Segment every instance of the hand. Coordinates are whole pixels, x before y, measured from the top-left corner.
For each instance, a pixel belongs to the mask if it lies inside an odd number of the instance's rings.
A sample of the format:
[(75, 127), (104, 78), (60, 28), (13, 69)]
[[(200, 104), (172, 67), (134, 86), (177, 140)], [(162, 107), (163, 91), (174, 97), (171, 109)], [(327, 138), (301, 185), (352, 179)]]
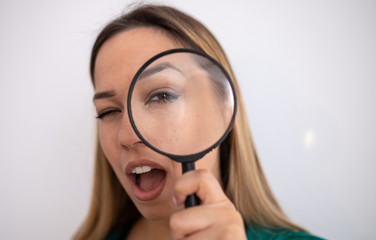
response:
[(209, 239), (222, 240), (229, 239), (246, 240), (245, 230), (242, 218), (240, 214), (235, 208), (231, 201), (226, 196), (217, 180), (209, 170), (196, 170), (185, 173), (177, 182), (175, 188), (175, 201), (177, 206), (183, 205), (186, 197), (191, 194), (195, 193), (200, 198), (201, 202), (199, 206), (196, 206), (176, 212), (170, 218), (171, 239), (175, 240), (187, 240), (200, 239), (211, 240)]

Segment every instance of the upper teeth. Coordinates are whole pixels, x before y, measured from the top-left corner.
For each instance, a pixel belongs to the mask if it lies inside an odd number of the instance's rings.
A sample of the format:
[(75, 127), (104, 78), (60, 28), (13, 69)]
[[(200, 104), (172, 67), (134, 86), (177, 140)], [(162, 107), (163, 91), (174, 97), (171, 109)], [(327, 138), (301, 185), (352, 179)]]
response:
[(141, 167), (137, 167), (133, 168), (131, 173), (136, 174), (140, 174), (148, 172), (149, 172), (154, 168), (152, 168), (149, 166), (143, 166)]

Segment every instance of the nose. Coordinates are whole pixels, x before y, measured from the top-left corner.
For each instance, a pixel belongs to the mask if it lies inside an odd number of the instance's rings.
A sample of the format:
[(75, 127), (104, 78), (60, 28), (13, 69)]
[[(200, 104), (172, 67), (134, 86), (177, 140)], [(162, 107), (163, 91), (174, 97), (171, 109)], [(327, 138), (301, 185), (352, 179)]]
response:
[(142, 143), (142, 142), (135, 133), (129, 120), (127, 112), (126, 111), (123, 115), (121, 123), (119, 127), (118, 136), (118, 144), (123, 148), (126, 150), (130, 150), (132, 148), (137, 144)]

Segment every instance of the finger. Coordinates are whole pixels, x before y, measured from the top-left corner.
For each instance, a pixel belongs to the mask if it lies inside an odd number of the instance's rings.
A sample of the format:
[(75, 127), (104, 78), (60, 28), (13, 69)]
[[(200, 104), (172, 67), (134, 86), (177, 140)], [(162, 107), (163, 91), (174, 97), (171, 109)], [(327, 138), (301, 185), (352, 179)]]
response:
[(228, 208), (224, 203), (217, 203), (215, 204), (205, 205), (201, 205), (193, 208), (189, 208), (179, 212), (174, 213), (170, 218), (170, 226), (172, 239), (180, 239), (189, 236), (195, 235), (202, 232), (207, 232), (216, 225), (223, 226), (236, 225), (236, 224), (242, 227), (242, 220), (240, 214), (237, 212)]
[(201, 204), (209, 204), (223, 201), (227, 201), (229, 202), (221, 187), (219, 183), (212, 173), (209, 170), (201, 169), (200, 170), (190, 171), (186, 173), (180, 178), (177, 181), (175, 185), (175, 199), (177, 206), (183, 203), (188, 195), (196, 193), (196, 195), (200, 198)]
[(235, 240), (233, 239), (240, 240), (245, 240), (247, 239), (244, 228), (242, 226), (234, 225), (227, 225), (223, 226), (213, 226), (203, 231), (197, 232), (191, 235), (185, 237), (184, 240), (203, 240), (201, 239), (210, 240)]
[(181, 239), (187, 236), (202, 230), (210, 227), (213, 223), (213, 218), (212, 220), (213, 215), (208, 213), (207, 207), (203, 209), (203, 206), (197, 206), (197, 207), (185, 209), (185, 210), (177, 212), (171, 215), (169, 225), (170, 223), (171, 235), (172, 239)]

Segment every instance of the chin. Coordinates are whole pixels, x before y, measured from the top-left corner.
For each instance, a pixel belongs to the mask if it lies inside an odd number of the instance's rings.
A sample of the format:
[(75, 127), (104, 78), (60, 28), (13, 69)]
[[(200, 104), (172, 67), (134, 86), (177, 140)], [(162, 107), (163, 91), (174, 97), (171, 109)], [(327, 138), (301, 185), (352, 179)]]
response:
[(139, 203), (135, 203), (135, 204), (137, 208), (144, 218), (145, 218), (152, 221), (159, 221), (168, 220), (171, 215), (175, 210), (175, 209), (172, 203), (168, 204), (164, 204), (152, 203), (148, 204)]

